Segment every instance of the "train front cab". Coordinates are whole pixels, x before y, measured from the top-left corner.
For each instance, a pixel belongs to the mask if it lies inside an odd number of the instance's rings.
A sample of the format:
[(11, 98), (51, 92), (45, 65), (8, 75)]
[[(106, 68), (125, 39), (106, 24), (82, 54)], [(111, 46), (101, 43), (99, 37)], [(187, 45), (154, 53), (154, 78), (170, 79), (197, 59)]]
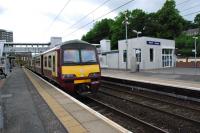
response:
[(71, 91), (81, 93), (90, 91), (91, 92), (96, 92), (98, 89), (100, 85), (100, 81), (101, 73), (99, 63), (99, 61), (97, 57), (97, 52), (95, 47), (89, 44), (75, 44), (71, 45), (64, 45), (61, 49), (61, 60), (61, 83), (63, 87), (70, 90)]

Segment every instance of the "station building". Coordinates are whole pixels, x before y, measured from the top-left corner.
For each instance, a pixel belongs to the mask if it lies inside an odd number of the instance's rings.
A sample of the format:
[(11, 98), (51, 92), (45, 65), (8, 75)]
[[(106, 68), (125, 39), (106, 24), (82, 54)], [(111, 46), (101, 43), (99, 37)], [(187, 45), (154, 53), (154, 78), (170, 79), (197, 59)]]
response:
[[(126, 40), (119, 40), (118, 43), (118, 50), (110, 50), (110, 41), (108, 40), (102, 40), (100, 44), (100, 46), (104, 46), (100, 48), (99, 58), (100, 57), (101, 66), (102, 68), (121, 69), (134, 69), (133, 71), (137, 69), (144, 70), (153, 69), (157, 69), (169, 67), (174, 67), (175, 65), (176, 58), (175, 53), (175, 41), (173, 40), (164, 39), (148, 37), (137, 37), (139, 38), (134, 38), (128, 39), (126, 44)], [(107, 47), (105, 46), (104, 45), (108, 45)]]

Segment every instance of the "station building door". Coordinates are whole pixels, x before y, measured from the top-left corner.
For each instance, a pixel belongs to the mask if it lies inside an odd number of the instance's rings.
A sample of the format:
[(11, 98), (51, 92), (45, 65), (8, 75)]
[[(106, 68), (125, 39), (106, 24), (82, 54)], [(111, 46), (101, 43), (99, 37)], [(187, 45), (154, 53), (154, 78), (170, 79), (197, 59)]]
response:
[(168, 67), (172, 67), (172, 62), (173, 54), (172, 50), (173, 51), (172, 49), (162, 49), (162, 66), (163, 68)]

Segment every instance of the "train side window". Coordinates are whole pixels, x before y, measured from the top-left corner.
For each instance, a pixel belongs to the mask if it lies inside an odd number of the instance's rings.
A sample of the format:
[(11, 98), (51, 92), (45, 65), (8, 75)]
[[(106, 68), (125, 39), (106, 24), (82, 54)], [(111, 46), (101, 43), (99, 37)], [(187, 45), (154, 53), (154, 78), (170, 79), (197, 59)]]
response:
[(52, 65), (51, 64), (51, 56), (52, 55), (48, 56), (48, 66), (50, 69)]
[(55, 54), (53, 57), (53, 70), (55, 73)]
[(44, 62), (44, 66), (47, 67), (47, 57), (45, 55)]

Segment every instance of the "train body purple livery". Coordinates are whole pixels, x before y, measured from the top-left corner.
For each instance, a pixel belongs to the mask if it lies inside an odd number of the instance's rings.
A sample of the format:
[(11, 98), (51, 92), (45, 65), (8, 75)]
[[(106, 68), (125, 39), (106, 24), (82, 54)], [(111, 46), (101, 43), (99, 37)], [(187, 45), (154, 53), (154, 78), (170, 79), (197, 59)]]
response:
[(83, 93), (84, 92), (97, 92), (98, 88), (99, 88), (100, 84), (101, 71), (97, 52), (96, 47), (86, 42), (78, 40), (71, 40), (73, 41), (69, 41), (65, 42), (61, 45), (53, 48), (33, 58), (32, 59), (29, 63), (28, 67), (30, 69), (38, 74), (47, 78), (58, 84), (68, 91), (73, 92)]

